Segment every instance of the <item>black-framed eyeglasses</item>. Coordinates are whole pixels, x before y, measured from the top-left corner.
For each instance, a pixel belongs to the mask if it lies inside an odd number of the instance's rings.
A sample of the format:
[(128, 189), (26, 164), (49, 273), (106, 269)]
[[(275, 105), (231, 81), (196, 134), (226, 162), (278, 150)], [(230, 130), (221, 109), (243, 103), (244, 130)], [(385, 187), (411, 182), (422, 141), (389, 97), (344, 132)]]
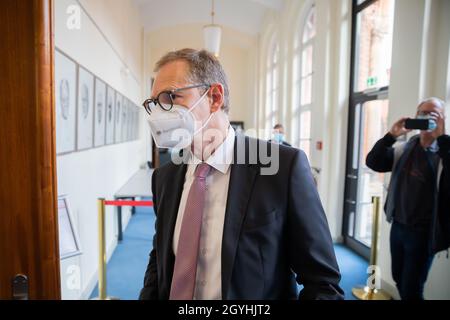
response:
[(434, 112), (435, 111), (419, 111), (416, 113), (420, 116), (427, 116)]
[(151, 114), (153, 107), (154, 109), (157, 105), (166, 111), (170, 111), (172, 108), (175, 100), (177, 96), (176, 94), (177, 92), (195, 88), (208, 88), (211, 86), (208, 84), (199, 84), (186, 87), (165, 91), (160, 92), (157, 97), (153, 99), (153, 98), (145, 100), (142, 104), (148, 114)]

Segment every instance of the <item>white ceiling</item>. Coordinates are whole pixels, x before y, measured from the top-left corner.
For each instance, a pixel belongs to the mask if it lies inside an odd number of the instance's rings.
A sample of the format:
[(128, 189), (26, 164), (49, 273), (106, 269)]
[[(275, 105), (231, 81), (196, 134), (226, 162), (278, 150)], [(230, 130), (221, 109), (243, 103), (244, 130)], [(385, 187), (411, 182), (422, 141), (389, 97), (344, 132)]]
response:
[[(143, 23), (147, 30), (155, 30), (164, 27), (193, 23), (202, 23), (206, 24), (211, 22), (211, 12), (212, 0), (134, 0), (139, 9)], [(215, 23), (223, 25), (251, 35), (255, 35), (259, 33), (266, 10), (281, 10), (285, 0), (215, 0)]]

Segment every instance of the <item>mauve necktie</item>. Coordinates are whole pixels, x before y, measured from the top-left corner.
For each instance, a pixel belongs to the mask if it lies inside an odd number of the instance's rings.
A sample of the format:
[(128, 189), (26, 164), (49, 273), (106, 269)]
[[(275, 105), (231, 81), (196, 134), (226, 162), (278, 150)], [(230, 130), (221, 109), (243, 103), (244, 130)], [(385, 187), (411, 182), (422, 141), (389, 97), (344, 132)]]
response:
[(197, 265), (200, 237), (205, 198), (206, 184), (206, 178), (210, 171), (211, 167), (205, 163), (201, 163), (196, 168), (194, 181), (191, 186), (187, 200), (181, 227), (180, 232), (170, 294), (170, 300), (193, 300), (196, 278)]

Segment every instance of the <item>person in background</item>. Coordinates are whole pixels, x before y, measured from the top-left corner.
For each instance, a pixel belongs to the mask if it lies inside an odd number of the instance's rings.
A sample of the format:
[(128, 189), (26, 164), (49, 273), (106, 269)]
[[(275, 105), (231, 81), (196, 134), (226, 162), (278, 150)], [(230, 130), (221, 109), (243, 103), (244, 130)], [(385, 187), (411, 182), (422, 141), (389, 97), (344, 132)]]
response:
[(282, 124), (276, 124), (273, 129), (273, 139), (269, 140), (269, 142), (276, 143), (286, 146), (291, 147), (291, 145), (284, 140), (285, 138), (285, 133), (284, 128)]
[(429, 98), (420, 103), (417, 109), (417, 118), (428, 119), (430, 128), (412, 137), (407, 142), (392, 147), (399, 137), (411, 131), (405, 128), (406, 118), (402, 118), (396, 122), (385, 136), (377, 142), (366, 158), (367, 166), (377, 172), (392, 172), (385, 208), (388, 222), (392, 222), (390, 237), (390, 245), (392, 261), (392, 274), (402, 300), (423, 300), (424, 285), (435, 254), (440, 251), (448, 249), (450, 245), (450, 136), (445, 134), (445, 104), (442, 100), (435, 98)]

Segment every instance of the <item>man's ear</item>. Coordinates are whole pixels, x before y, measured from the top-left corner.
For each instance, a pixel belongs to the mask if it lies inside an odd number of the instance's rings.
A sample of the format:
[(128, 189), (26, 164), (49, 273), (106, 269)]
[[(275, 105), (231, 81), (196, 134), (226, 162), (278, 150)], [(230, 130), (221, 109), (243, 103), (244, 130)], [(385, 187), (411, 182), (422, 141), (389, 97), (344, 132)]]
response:
[(213, 113), (221, 109), (224, 103), (224, 92), (223, 85), (219, 83), (216, 83), (211, 85), (209, 95), (211, 106), (211, 113)]

